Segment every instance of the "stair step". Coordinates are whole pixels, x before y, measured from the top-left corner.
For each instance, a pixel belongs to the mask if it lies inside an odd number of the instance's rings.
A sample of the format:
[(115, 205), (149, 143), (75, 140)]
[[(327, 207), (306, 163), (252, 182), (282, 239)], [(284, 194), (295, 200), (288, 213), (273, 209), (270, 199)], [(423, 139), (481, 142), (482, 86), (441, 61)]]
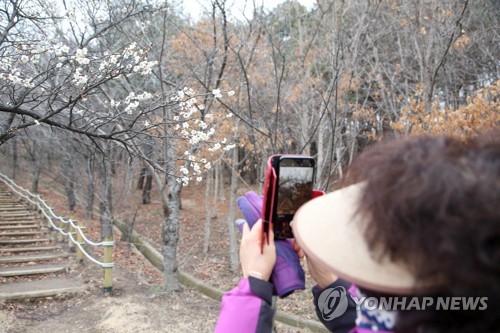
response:
[(34, 215), (35, 211), (28, 209), (25, 206), (24, 209), (20, 208), (16, 208), (15, 210), (3, 210), (0, 212), (0, 216), (5, 215), (11, 216), (24, 215)]
[(8, 237), (25, 236), (32, 236), (44, 234), (43, 232), (39, 231), (23, 231), (5, 232), (1, 232), (0, 230), (0, 236)]
[(0, 230), (12, 230), (23, 229), (23, 230), (27, 229), (38, 228), (38, 225), (34, 224), (26, 224), (22, 225), (0, 225)]
[(12, 248), (0, 248), (0, 253), (14, 253), (31, 252), (46, 251), (50, 251), (60, 249), (60, 247), (56, 246), (36, 246), (34, 247)]
[(13, 220), (11, 221), (7, 221), (3, 220), (5, 221), (0, 221), (0, 226), (3, 226), (17, 224), (32, 224), (37, 221), (33, 220), (21, 220), (17, 221)]
[(47, 264), (43, 265), (33, 265), (17, 267), (0, 267), (0, 276), (5, 277), (28, 275), (44, 274), (62, 272), (67, 269), (67, 265), (55, 264)]
[(0, 264), (17, 263), (18, 263), (41, 261), (58, 259), (61, 258), (66, 257), (69, 255), (67, 253), (59, 252), (54, 252), (52, 253), (45, 253), (26, 255), (17, 255), (5, 257), (0, 257)]
[(3, 218), (18, 218), (23, 217), (36, 218), (37, 216), (37, 214), (33, 212), (31, 212), (24, 210), (20, 210), (22, 211), (13, 211), (5, 213), (6, 212), (0, 212), (0, 217)]
[(9, 216), (27, 215), (34, 215), (33, 211), (31, 211), (25, 208), (24, 210), (18, 211), (20, 210), (14, 211), (4, 211), (0, 212), (0, 216), (6, 215)]
[(33, 238), (31, 239), (14, 239), (0, 240), (0, 245), (10, 245), (23, 244), (27, 244), (41, 242), (47, 242), (51, 240), (47, 238)]
[(26, 207), (19, 205), (10, 205), (0, 204), (0, 210), (3, 212), (9, 213), (16, 212), (24, 212), (26, 211)]
[(17, 215), (0, 215), (0, 219), (5, 221), (18, 220), (33, 220), (37, 218), (33, 215), (29, 214), (19, 214)]
[(77, 280), (64, 279), (54, 279), (38, 281), (33, 281), (13, 283), (6, 285), (0, 285), (0, 299), (6, 300), (42, 297), (46, 297), (69, 293), (76, 293), (84, 291), (84, 286), (81, 282)]

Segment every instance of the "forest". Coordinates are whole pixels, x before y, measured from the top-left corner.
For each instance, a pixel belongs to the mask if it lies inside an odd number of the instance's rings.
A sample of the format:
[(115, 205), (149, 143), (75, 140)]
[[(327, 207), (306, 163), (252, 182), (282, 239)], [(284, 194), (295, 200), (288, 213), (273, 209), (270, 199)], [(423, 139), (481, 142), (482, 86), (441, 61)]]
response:
[(494, 0), (316, 0), (310, 9), (293, 0), (284, 1), (273, 10), (248, 0), (247, 6), (253, 5), (253, 16), (241, 18), (229, 0), (206, 0), (208, 10), (195, 20), (180, 10), (181, 1), (143, 0), (0, 0), (0, 171), (15, 180), (22, 176), (36, 194), (41, 173), (53, 174), (63, 186), (67, 208), (84, 207), (87, 217), (99, 218), (102, 239), (112, 238), (115, 209), (128, 192), (141, 191), (141, 206), (150, 204), (153, 196), (161, 202), (162, 253), (164, 257), (164, 289), (178, 290), (178, 247), (183, 188), (202, 184), (206, 202), (197, 204), (205, 207), (204, 250), (210, 251), (211, 200), (224, 190), (228, 196), (227, 235), (231, 270), (237, 270), (238, 265), (235, 199), (247, 188), (261, 189), (268, 155), (280, 153), (307, 154), (316, 158), (316, 188), (328, 191), (335, 189), (354, 158), (367, 147), (379, 141), (409, 135), (445, 133), (464, 136), (498, 127), (500, 120), (498, 96), (500, 92), (500, 4)]

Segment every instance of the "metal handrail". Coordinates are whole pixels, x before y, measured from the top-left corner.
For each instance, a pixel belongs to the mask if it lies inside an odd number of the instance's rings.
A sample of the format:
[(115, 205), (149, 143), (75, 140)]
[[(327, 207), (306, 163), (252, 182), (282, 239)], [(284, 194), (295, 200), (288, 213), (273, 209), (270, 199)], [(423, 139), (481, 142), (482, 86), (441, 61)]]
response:
[[(108, 263), (98, 261), (89, 254), (78, 240), (73, 237), (73, 235), (78, 233), (87, 244), (94, 246), (110, 247), (114, 246), (114, 241), (109, 241), (93, 242), (87, 238), (83, 231), (84, 227), (77, 225), (73, 219), (66, 219), (55, 214), (50, 206), (38, 195), (33, 194), (29, 191), (18, 185), (7, 176), (0, 172), (0, 179), (15, 193), (37, 207), (49, 222), (52, 228), (60, 232), (63, 236), (68, 236), (71, 242), (76, 245), (81, 252), (91, 261), (104, 268), (111, 268), (115, 265), (112, 262)], [(69, 224), (75, 232), (66, 231), (54, 223), (53, 218), (67, 225)], [(50, 211), (50, 214), (46, 213)]]

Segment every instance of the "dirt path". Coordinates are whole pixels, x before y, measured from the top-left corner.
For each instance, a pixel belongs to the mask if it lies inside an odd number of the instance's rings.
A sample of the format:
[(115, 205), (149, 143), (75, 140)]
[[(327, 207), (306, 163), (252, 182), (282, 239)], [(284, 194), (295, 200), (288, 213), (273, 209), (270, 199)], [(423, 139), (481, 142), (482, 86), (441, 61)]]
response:
[[(221, 304), (191, 289), (185, 288), (179, 292), (167, 294), (161, 292), (162, 274), (154, 268), (136, 252), (131, 252), (128, 258), (123, 254), (127, 251), (124, 243), (117, 241), (116, 249), (117, 256), (113, 273), (113, 295), (104, 295), (100, 287), (102, 280), (102, 269), (90, 263), (84, 265), (74, 264), (69, 276), (85, 281), (86, 291), (75, 295), (15, 301), (0, 302), (0, 333), (62, 333), (66, 332), (99, 333), (171, 332), (175, 333), (192, 332), (213, 332)], [(276, 332), (308, 332), (308, 330), (300, 330), (278, 323)]]
[[(161, 293), (161, 273), (155, 270), (133, 251), (128, 259), (118, 261), (113, 271), (113, 294), (105, 296), (99, 287), (102, 282), (102, 270), (93, 264), (76, 265), (69, 275), (84, 280), (87, 288), (85, 292), (75, 295), (37, 299), (29, 299), (18, 301), (8, 301), (0, 304), (0, 332), (38, 332), (42, 333), (79, 332), (212, 332), (216, 322), (220, 304), (190, 289), (170, 294)], [(117, 251), (124, 251), (123, 244), (120, 244)]]

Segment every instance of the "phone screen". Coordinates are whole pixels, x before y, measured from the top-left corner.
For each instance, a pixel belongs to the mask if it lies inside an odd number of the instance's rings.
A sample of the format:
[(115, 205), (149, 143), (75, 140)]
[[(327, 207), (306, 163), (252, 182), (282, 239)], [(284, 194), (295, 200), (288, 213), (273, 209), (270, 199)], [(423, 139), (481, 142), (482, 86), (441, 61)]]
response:
[(276, 201), (276, 217), (274, 221), (274, 227), (275, 237), (279, 239), (288, 238), (292, 238), (293, 234), (291, 229), (290, 224), (296, 211), (306, 202), (312, 198), (313, 183), (315, 167), (313, 158), (309, 157), (298, 157), (280, 156), (277, 160), (277, 173), (278, 181)]

